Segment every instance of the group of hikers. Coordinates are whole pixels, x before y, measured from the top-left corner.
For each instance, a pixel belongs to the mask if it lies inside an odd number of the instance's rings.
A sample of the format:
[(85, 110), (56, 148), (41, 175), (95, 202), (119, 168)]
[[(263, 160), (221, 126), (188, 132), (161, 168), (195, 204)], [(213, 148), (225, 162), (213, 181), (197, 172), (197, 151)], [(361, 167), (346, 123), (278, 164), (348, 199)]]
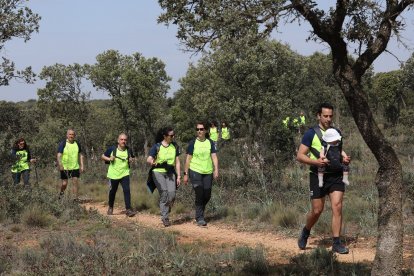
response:
[[(195, 126), (195, 138), (190, 141), (187, 148), (185, 162), (183, 169), (180, 163), (180, 148), (174, 140), (175, 134), (173, 127), (164, 127), (158, 131), (155, 143), (151, 148), (146, 161), (151, 168), (149, 174), (147, 185), (153, 184), (151, 191), (158, 188), (159, 196), (159, 205), (162, 223), (166, 227), (171, 225), (169, 217), (176, 195), (177, 188), (182, 184), (187, 185), (190, 181), (195, 194), (195, 220), (197, 225), (206, 227), (205, 208), (211, 197), (213, 179), (217, 179), (219, 175), (219, 165), (217, 153), (217, 144), (219, 133), (215, 124), (208, 125), (203, 122), (198, 122)], [(333, 127), (333, 117), (334, 107), (328, 103), (321, 103), (316, 113), (318, 124), (305, 132), (297, 153), (297, 160), (302, 163), (310, 165), (309, 178), (309, 187), (311, 203), (311, 210), (307, 213), (305, 225), (301, 231), (298, 241), (298, 247), (302, 250), (306, 249), (308, 239), (312, 228), (318, 220), (324, 208), (326, 196), (329, 196), (332, 210), (332, 236), (333, 240), (332, 251), (341, 254), (346, 254), (350, 251), (343, 244), (340, 239), (342, 220), (342, 205), (345, 186), (349, 184), (348, 175), (351, 158), (342, 149), (342, 135), (339, 129)], [(118, 135), (117, 144), (109, 147), (100, 158), (108, 164), (107, 176), (110, 185), (107, 215), (113, 215), (115, 197), (119, 184), (122, 186), (127, 216), (133, 217), (136, 213), (131, 206), (130, 179), (130, 164), (135, 161), (134, 153), (127, 147), (128, 137), (124, 132)], [(84, 163), (81, 145), (75, 139), (76, 135), (74, 129), (68, 129), (66, 139), (59, 143), (57, 157), (62, 183), (59, 197), (63, 196), (67, 186), (69, 177), (73, 179), (73, 194), (78, 195), (78, 179), (84, 170)], [(14, 146), (12, 153), (18, 157), (12, 170), (14, 182), (19, 184), (21, 176), (27, 185), (29, 178), (29, 163), (37, 161), (31, 157), (24, 139), (19, 139)], [(230, 133), (225, 122), (221, 128), (221, 138), (227, 142), (230, 138)]]

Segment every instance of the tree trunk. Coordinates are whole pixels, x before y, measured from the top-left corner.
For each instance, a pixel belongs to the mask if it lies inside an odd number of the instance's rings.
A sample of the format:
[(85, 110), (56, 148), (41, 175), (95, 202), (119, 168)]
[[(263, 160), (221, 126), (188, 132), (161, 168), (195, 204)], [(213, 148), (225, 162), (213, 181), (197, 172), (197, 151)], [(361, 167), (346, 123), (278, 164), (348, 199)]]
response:
[(397, 166), (394, 168), (385, 169), (380, 167), (377, 173), (376, 184), (379, 193), (378, 226), (378, 232), (376, 253), (371, 274), (374, 275), (400, 275), (402, 269), (403, 251), (402, 253), (403, 235), (402, 206), (402, 194), (401, 196), (402, 187), (401, 166)]
[(403, 250), (402, 251), (403, 237), (402, 204), (402, 167), (395, 152), (378, 127), (374, 119), (361, 85), (361, 78), (356, 75), (349, 66), (344, 66), (340, 69), (338, 65), (335, 75), (348, 103), (356, 124), (364, 140), (374, 155), (379, 165), (379, 169), (377, 173), (375, 182), (378, 190), (379, 199), (378, 218), (378, 232), (376, 254), (373, 265), (372, 271), (372, 275), (400, 275), (402, 270)]

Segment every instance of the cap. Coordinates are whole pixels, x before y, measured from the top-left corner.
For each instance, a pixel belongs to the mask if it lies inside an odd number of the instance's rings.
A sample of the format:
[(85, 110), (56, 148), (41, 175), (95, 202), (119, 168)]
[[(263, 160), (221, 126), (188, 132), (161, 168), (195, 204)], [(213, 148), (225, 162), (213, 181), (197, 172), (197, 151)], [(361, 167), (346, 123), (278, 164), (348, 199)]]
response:
[(322, 137), (323, 140), (328, 143), (336, 141), (341, 140), (342, 137), (341, 136), (336, 129), (332, 128), (328, 128)]

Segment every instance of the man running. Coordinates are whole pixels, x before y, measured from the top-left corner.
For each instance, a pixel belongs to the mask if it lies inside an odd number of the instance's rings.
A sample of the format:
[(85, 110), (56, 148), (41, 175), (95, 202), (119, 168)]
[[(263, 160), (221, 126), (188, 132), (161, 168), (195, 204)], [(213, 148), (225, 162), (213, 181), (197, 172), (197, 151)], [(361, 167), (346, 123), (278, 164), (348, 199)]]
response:
[(59, 198), (62, 198), (67, 187), (69, 178), (72, 178), (73, 182), (73, 193), (76, 198), (78, 197), (78, 181), (80, 174), (84, 172), (84, 157), (82, 153), (82, 148), (78, 141), (75, 140), (76, 134), (73, 129), (68, 129), (67, 132), (66, 139), (60, 142), (58, 147), (57, 160), (60, 172), (60, 176), (62, 183)]
[[(332, 250), (337, 253), (342, 254), (346, 254), (350, 251), (340, 242), (340, 235), (342, 220), (342, 205), (345, 188), (342, 172), (329, 172), (327, 169), (324, 177), (323, 186), (319, 188), (318, 173), (318, 167), (326, 166), (329, 161), (316, 156), (311, 152), (310, 148), (321, 149), (321, 142), (316, 131), (319, 131), (323, 134), (328, 129), (332, 127), (333, 112), (333, 106), (328, 103), (322, 103), (318, 109), (317, 116), (319, 123), (317, 127), (309, 129), (304, 135), (297, 154), (297, 160), (302, 163), (310, 165), (310, 187), (311, 209), (307, 215), (306, 224), (302, 231), (298, 240), (298, 247), (303, 250), (306, 249), (307, 242), (311, 229), (318, 220), (324, 208), (325, 200), (325, 196), (329, 195), (332, 211), (332, 225), (333, 243)], [(348, 156), (342, 160), (344, 164), (350, 164), (350, 157)]]

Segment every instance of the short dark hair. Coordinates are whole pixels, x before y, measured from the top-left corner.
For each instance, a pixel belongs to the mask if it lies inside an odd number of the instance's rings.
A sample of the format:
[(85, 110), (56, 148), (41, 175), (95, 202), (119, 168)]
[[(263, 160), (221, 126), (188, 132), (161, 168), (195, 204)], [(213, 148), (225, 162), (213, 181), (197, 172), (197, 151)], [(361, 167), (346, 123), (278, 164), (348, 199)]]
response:
[(325, 103), (322, 103), (318, 106), (317, 115), (320, 115), (322, 113), (322, 109), (324, 108), (329, 109), (333, 111), (334, 109), (333, 105), (327, 102), (323, 102)]

